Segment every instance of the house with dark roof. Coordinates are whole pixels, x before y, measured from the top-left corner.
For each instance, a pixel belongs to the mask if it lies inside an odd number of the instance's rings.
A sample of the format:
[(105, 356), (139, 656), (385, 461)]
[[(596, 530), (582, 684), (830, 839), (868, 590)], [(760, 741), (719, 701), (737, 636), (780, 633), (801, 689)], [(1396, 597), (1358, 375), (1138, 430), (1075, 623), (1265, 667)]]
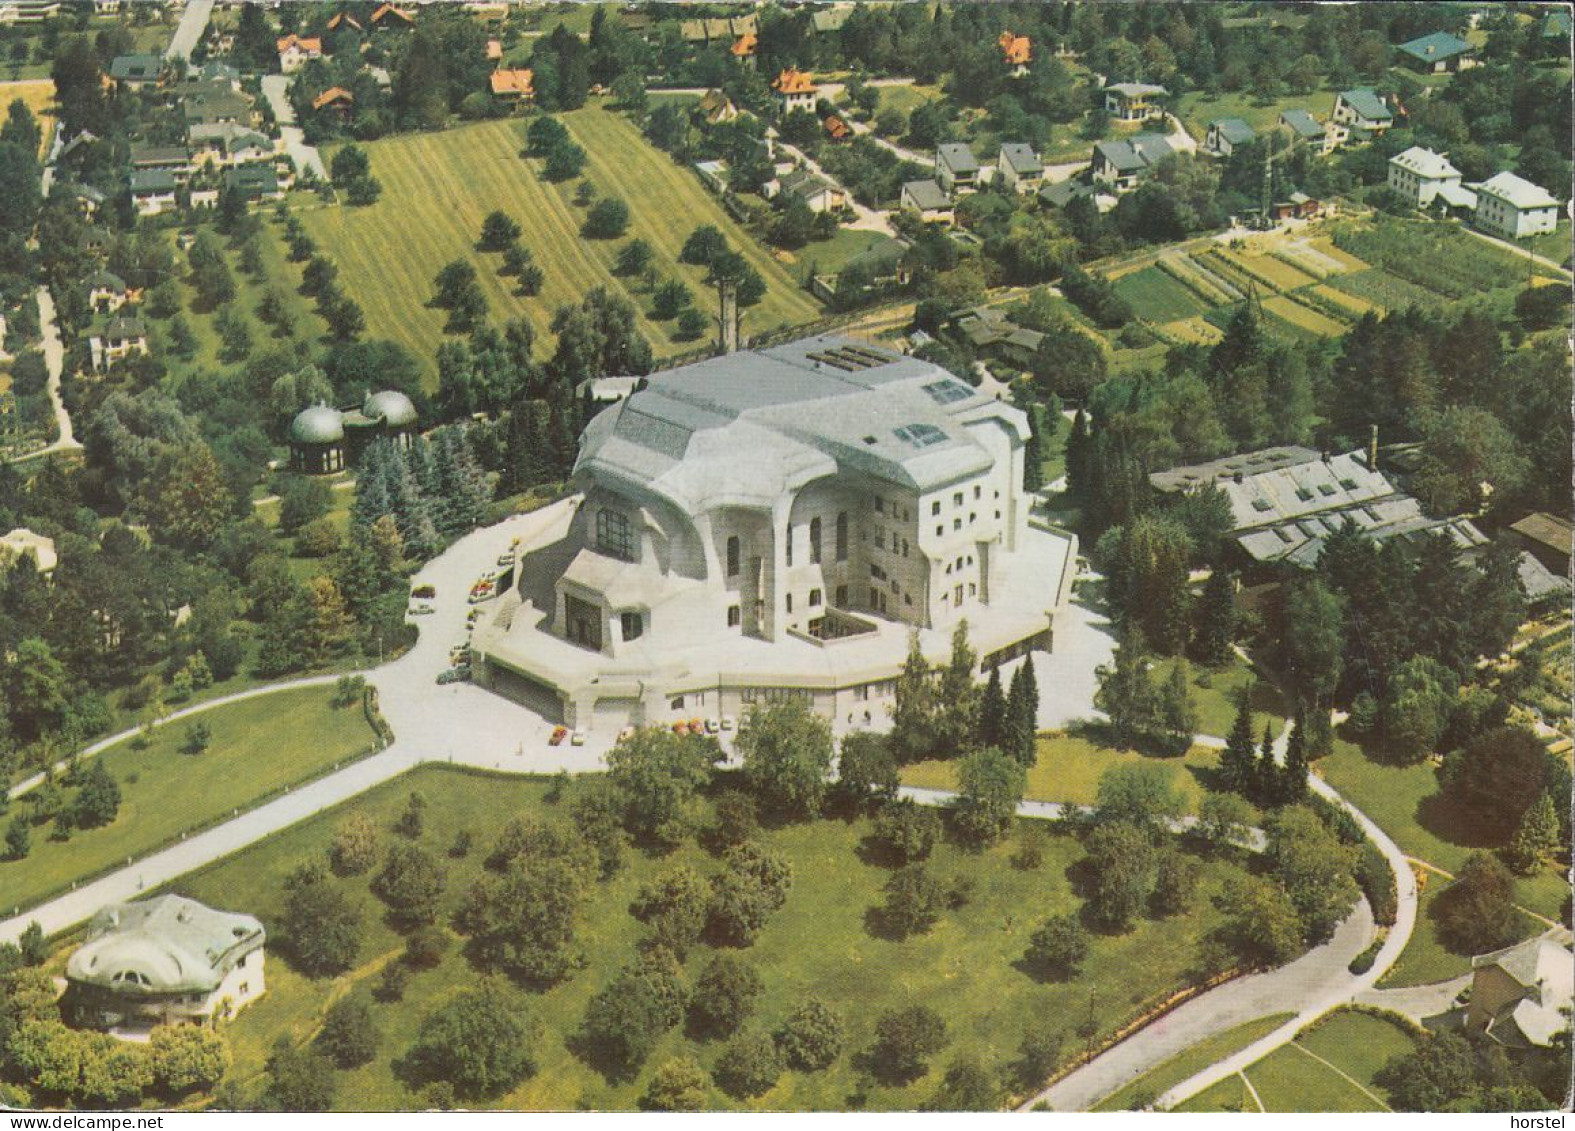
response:
[(89, 304), (92, 309), (100, 313), (117, 311), (127, 302), (128, 294), (126, 283), (118, 276), (106, 270), (101, 269), (90, 276), (87, 282)]
[(1281, 111), (1277, 124), (1290, 133), (1294, 142), (1306, 144), (1317, 154), (1327, 153), (1333, 146), (1329, 133), (1329, 127), (1304, 108), (1289, 108)]
[(953, 196), (975, 191), (979, 183), (980, 165), (971, 148), (966, 143), (943, 143), (937, 147), (935, 161), (935, 179), (948, 194)]
[(740, 115), (737, 106), (721, 88), (710, 88), (695, 106), (694, 115), (709, 126), (734, 121)]
[(1162, 100), (1171, 93), (1162, 85), (1143, 83), (1118, 83), (1105, 86), (1102, 91), (1105, 111), (1114, 119), (1121, 122), (1141, 122), (1164, 116), (1165, 108)]
[(195, 160), (199, 164), (236, 165), (271, 159), (274, 154), (274, 142), (264, 134), (233, 122), (193, 125), (188, 133)]
[(1368, 88), (1355, 88), (1337, 94), (1330, 120), (1345, 129), (1346, 134), (1338, 139), (1343, 142), (1347, 136), (1362, 141), (1384, 134), (1394, 123), (1394, 113), (1383, 96)]
[(1464, 39), (1446, 32), (1434, 32), (1398, 45), (1396, 49), (1402, 63), (1414, 70), (1431, 74), (1454, 73), (1477, 64), (1476, 47)]
[(1538, 559), (1550, 571), (1560, 576), (1567, 576), (1570, 570), (1572, 544), (1575, 540), (1575, 526), (1568, 518), (1544, 512), (1534, 512), (1510, 525), (1509, 530), (1518, 545)]
[(139, 215), (156, 215), (176, 208), (179, 183), (175, 175), (165, 169), (132, 169), (128, 178), (128, 185), (134, 208)]
[(250, 203), (279, 199), (283, 194), (276, 171), (271, 165), (259, 164), (249, 164), (240, 166), (227, 171), (224, 178), (225, 189), (240, 193)]
[(211, 83), (193, 84), (180, 100), (182, 115), (188, 126), (230, 123), (251, 126), (255, 119), (252, 98), (235, 90), (225, 83)]
[(1570, 1008), (1575, 1002), (1575, 958), (1568, 947), (1546, 934), (1472, 959), (1471, 997), (1466, 1008), (1465, 1029), (1483, 1033), (1497, 1044), (1513, 1049), (1549, 1048), (1557, 1035), (1568, 1030)]
[(89, 342), (91, 360), (94, 369), (102, 371), (111, 367), (114, 363), (133, 355), (147, 355), (149, 351), (145, 325), (138, 317), (117, 316), (108, 323), (101, 334), (90, 337)]
[(1239, 117), (1212, 120), (1207, 127), (1204, 148), (1209, 152), (1222, 157), (1229, 157), (1236, 147), (1248, 144), (1256, 137), (1255, 132), (1247, 122)]
[(900, 195), (900, 207), (917, 213), (924, 221), (952, 223), (955, 217), (952, 200), (939, 183), (932, 179), (904, 182)]
[(115, 57), (111, 62), (108, 74), (113, 81), (124, 87), (140, 87), (157, 83), (164, 72), (164, 61), (161, 56), (153, 54), (129, 54)]
[(819, 213), (837, 210), (845, 206), (847, 202), (846, 191), (825, 177), (806, 169), (799, 169), (779, 177), (779, 193), (784, 199), (795, 198), (803, 201), (812, 212)]
[(1105, 185), (1117, 193), (1128, 191), (1136, 186), (1161, 160), (1174, 155), (1175, 151), (1165, 136), (1157, 134), (1139, 134), (1125, 140), (1108, 140), (1097, 143), (1090, 162), (1089, 175), (1094, 182)]
[(190, 150), (185, 146), (161, 146), (134, 144), (130, 147), (129, 160), (131, 169), (135, 172), (147, 172), (160, 171), (170, 173), (177, 181), (183, 181), (193, 170)]
[(998, 154), (996, 177), (1006, 186), (1018, 193), (1028, 193), (1037, 189), (1043, 177), (1044, 165), (1031, 145), (1023, 143), (1002, 143)]

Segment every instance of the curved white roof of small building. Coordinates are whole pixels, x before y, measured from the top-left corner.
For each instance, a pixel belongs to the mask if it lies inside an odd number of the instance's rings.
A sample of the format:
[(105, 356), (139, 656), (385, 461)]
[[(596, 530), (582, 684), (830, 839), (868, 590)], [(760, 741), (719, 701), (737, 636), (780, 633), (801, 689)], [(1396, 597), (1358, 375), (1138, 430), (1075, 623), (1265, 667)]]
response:
[(209, 992), (217, 988), (239, 957), (264, 945), (266, 936), (261, 923), (251, 916), (216, 910), (175, 894), (140, 902), (111, 905), (99, 911), (89, 923), (87, 941), (70, 956), (66, 970), (68, 980), (129, 993), (154, 994)]
[(292, 442), (307, 444), (321, 444), (338, 443), (345, 437), (341, 412), (322, 404), (306, 407), (295, 417), (290, 427), (290, 438)]
[(362, 409), (362, 414), (369, 418), (382, 420), (388, 427), (402, 427), (414, 424), (417, 420), (417, 411), (413, 403), (407, 395), (395, 390), (385, 390), (368, 395)]

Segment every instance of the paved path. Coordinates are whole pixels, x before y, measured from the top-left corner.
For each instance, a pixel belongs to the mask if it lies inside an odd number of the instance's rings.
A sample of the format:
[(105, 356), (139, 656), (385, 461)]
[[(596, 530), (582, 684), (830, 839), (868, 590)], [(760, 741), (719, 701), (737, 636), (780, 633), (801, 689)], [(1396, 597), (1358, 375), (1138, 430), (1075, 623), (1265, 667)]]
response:
[(1449, 1011), (1460, 993), (1472, 983), (1473, 975), (1465, 974), (1449, 981), (1414, 987), (1383, 989), (1375, 988), (1364, 992), (1356, 998), (1356, 1003), (1390, 1010), (1408, 1017), (1419, 1023)]
[(193, 50), (200, 41), (208, 23), (215, 0), (186, 0), (186, 5), (165, 55), (167, 59), (189, 60)]
[(46, 391), (50, 399), (59, 434), (56, 440), (43, 448), (11, 457), (11, 462), (68, 451), (79, 451), (83, 446), (75, 439), (72, 421), (61, 397), (61, 384), (64, 361), (64, 349), (59, 335), (54, 303), (48, 289), (41, 286), (37, 292), (41, 334), (40, 348), (47, 368)]
[(327, 182), (329, 178), (317, 148), (306, 144), (303, 131), (296, 125), (294, 111), (287, 94), (289, 78), (283, 75), (266, 75), (261, 78), (261, 88), (273, 111), (287, 155), (294, 161), (299, 174), (311, 170), (320, 181)]

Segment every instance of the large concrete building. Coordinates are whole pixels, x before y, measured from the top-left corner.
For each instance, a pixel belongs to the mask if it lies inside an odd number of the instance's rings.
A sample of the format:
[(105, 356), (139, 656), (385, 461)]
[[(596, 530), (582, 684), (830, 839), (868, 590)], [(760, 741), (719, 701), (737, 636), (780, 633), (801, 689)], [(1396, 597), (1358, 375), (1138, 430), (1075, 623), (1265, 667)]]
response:
[(651, 376), (643, 389), (593, 418), (583, 435), (573, 478), (580, 494), (570, 516), (522, 554), (515, 585), (473, 636), (476, 680), (583, 730), (742, 714), (751, 703), (798, 695), (838, 721), (879, 724), (915, 630), (927, 656), (945, 657), (953, 628), (964, 618), (985, 666), (1051, 644), (1055, 611), (1067, 600), (1076, 557), (1076, 537), (1032, 524), (1021, 483), (1028, 424), (1023, 412), (980, 393), (933, 364), (836, 338), (813, 338), (762, 351), (733, 354)]

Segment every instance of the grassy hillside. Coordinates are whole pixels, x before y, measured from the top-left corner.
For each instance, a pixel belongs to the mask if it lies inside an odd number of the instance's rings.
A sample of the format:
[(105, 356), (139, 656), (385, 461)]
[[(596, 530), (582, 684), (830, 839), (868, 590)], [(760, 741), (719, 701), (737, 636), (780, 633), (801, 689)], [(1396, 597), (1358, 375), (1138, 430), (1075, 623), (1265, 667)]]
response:
[[(812, 320), (820, 307), (721, 207), (692, 174), (649, 145), (627, 119), (595, 107), (564, 114), (561, 119), (588, 154), (585, 176), (603, 197), (618, 196), (630, 206), (631, 222), (625, 239), (596, 241), (579, 237), (586, 210), (573, 203), (577, 182), (553, 185), (540, 177), (541, 161), (522, 157), (526, 123), (518, 119), (478, 123), (441, 132), (386, 139), (365, 146), (383, 191), (378, 202), (368, 207), (331, 207), (302, 211), (302, 223), (323, 252), (339, 265), (341, 286), (364, 308), (368, 336), (390, 338), (409, 348), (434, 378), (433, 354), (442, 337), (446, 313), (429, 307), (436, 271), (452, 259), (474, 260), (494, 323), (523, 314), (530, 318), (545, 349), (551, 349), (550, 322), (557, 307), (578, 301), (592, 286), (607, 285), (628, 295), (644, 313), (651, 300), (642, 280), (616, 278), (610, 270), (619, 246), (638, 236), (653, 245), (658, 276), (683, 278), (707, 314), (713, 305), (701, 268), (675, 263), (683, 242), (697, 224), (714, 224), (747, 256), (769, 285), (765, 300), (746, 312), (745, 331), (755, 333)], [(511, 214), (523, 227), (522, 241), (546, 274), (541, 293), (528, 298), (515, 295), (513, 279), (498, 274), (502, 256), (474, 250), (484, 217), (496, 208)], [(642, 318), (641, 328), (659, 357), (688, 350), (694, 343), (673, 342), (674, 324)]]

